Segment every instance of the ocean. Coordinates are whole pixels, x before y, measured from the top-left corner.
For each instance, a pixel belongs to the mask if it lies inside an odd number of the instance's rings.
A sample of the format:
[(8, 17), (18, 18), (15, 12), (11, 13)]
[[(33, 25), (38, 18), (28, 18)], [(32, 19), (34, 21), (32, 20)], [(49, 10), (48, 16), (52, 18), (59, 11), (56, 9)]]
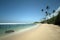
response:
[[(15, 32), (25, 29), (31, 27), (32, 27), (36, 24), (0, 24), (0, 36), (4, 36), (9, 34), (11, 33), (6, 33), (6, 31), (11, 30), (13, 30)], [(12, 31), (12, 33), (13, 33), (13, 32)]]

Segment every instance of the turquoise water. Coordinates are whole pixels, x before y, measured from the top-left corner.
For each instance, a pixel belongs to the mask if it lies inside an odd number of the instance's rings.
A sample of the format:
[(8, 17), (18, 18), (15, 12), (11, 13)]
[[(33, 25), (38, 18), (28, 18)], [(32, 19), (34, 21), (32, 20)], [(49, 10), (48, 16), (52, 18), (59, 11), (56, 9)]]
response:
[[(31, 27), (32, 27), (36, 24), (3, 24), (1, 25), (0, 23), (0, 36), (7, 35), (7, 33), (5, 33), (5, 31), (10, 30), (18, 31), (19, 30)], [(9, 34), (9, 33), (8, 32), (8, 34)]]

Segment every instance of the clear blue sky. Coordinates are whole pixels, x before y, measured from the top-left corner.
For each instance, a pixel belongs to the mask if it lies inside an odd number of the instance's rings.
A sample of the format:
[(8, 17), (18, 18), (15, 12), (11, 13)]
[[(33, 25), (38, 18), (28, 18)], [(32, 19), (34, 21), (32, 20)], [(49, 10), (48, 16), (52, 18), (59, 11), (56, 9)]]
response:
[(6, 23), (4, 22), (10, 22), (8, 23), (13, 22), (15, 22), (13, 23), (18, 22), (16, 23), (21, 22), (19, 23), (24, 22), (29, 23), (37, 21), (39, 21), (43, 18), (45, 17), (45, 13), (43, 12), (41, 12), (42, 7), (45, 11), (46, 4), (47, 5), (51, 6), (50, 7), (50, 13), (54, 8), (56, 10), (60, 5), (60, 0), (0, 0), (0, 24), (2, 22)]

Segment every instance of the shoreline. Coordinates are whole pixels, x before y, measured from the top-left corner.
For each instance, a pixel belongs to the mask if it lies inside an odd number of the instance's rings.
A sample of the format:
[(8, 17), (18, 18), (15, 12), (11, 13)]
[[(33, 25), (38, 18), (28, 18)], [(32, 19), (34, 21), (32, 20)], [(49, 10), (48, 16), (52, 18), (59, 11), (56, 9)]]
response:
[(37, 24), (33, 26), (28, 28), (22, 29), (18, 31), (11, 33), (1, 37), (0, 38), (3, 38), (8, 37), (13, 35), (20, 34), (33, 29), (39, 26), (41, 24)]
[(60, 40), (60, 26), (55, 25), (51, 24), (39, 24), (39, 26), (37, 26), (34, 28), (30, 30), (26, 31), (22, 33), (18, 33), (14, 35), (0, 39), (3, 40)]

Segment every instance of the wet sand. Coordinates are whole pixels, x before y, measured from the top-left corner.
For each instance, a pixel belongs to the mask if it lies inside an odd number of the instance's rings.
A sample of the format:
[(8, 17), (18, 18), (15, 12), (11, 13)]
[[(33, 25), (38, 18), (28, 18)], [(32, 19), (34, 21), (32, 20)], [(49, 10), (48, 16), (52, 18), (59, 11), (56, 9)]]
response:
[(32, 29), (24, 32), (22, 33), (17, 33), (17, 34), (6, 37), (0, 39), (1, 40), (60, 40), (60, 27), (52, 24), (42, 24), (38, 25), (38, 27)]

